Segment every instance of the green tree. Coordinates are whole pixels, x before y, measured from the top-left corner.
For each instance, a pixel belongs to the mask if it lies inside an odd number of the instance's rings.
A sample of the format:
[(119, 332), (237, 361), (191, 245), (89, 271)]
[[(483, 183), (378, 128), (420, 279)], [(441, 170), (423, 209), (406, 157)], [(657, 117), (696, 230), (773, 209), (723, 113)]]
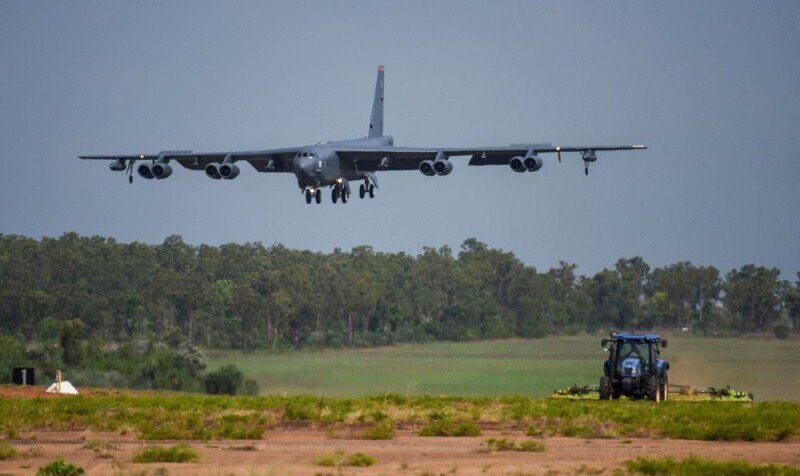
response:
[(749, 264), (737, 269), (731, 270), (726, 276), (726, 281), (723, 287), (725, 294), (723, 301), (726, 308), (741, 324), (743, 330), (757, 331), (762, 332), (771, 330), (771, 325), (780, 315), (780, 310), (782, 294), (789, 284), (779, 280), (780, 270), (776, 268), (769, 268)]
[(62, 323), (59, 340), (63, 354), (63, 364), (76, 366), (81, 364), (85, 353), (85, 347), (83, 343), (84, 325), (80, 318), (76, 318)]

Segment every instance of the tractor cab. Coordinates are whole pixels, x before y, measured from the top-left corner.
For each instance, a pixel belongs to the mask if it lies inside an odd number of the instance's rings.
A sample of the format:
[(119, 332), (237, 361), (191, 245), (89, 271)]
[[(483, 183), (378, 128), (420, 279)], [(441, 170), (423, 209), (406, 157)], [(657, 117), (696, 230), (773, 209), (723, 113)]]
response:
[(600, 382), (600, 399), (617, 398), (621, 395), (637, 398), (646, 397), (656, 402), (667, 398), (668, 384), (667, 371), (670, 365), (659, 358), (662, 347), (666, 349), (668, 342), (655, 334), (634, 335), (630, 334), (619, 334), (611, 332), (609, 339), (603, 339), (601, 343), (603, 347), (609, 354), (604, 364), (604, 374)]

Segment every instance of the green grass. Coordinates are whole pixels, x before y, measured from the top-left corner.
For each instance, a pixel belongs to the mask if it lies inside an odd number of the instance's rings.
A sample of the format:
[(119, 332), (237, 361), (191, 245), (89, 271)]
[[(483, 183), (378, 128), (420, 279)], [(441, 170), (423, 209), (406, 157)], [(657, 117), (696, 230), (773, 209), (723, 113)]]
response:
[(259, 439), (269, 427), (282, 421), (299, 420), (328, 424), (359, 425), (369, 421), (390, 424), (409, 422), (428, 422), (419, 433), (425, 435), (457, 435), (474, 436), (479, 434), (481, 421), (526, 427), (529, 436), (556, 435), (586, 438), (630, 437), (665, 437), (699, 440), (782, 441), (800, 434), (800, 403), (786, 402), (727, 403), (723, 402), (663, 402), (658, 404), (647, 401), (571, 401), (514, 397), (410, 397), (394, 394), (357, 398), (324, 398), (309, 396), (232, 397), (164, 392), (110, 392), (106, 394), (93, 394), (61, 399), (24, 399), (0, 398), (0, 427), (13, 427), (22, 432), (83, 430), (110, 431), (134, 435), (144, 440), (163, 439), (199, 440), (220, 439)]
[[(597, 384), (606, 354), (600, 348), (600, 336), (550, 338), (531, 340), (516, 339), (484, 342), (403, 345), (379, 348), (289, 352), (284, 354), (225, 352), (210, 352), (209, 369), (214, 370), (226, 364), (236, 364), (247, 378), (255, 379), (264, 394), (274, 394), (354, 397), (392, 392), (407, 396), (434, 395), (488, 396), (517, 395), (544, 397), (555, 389), (574, 385)], [(693, 338), (674, 336), (662, 356), (671, 363), (670, 376), (671, 382), (694, 386), (723, 387), (727, 385), (754, 393), (757, 400), (800, 400), (800, 341)]]
[(670, 457), (657, 459), (643, 458), (628, 462), (624, 465), (630, 473), (635, 474), (658, 476), (709, 476), (726, 475), (749, 476), (800, 476), (800, 469), (787, 466), (771, 465), (765, 466), (733, 461), (729, 462), (719, 462), (692, 456), (680, 461), (676, 461)]
[(199, 461), (199, 454), (196, 449), (188, 445), (183, 444), (167, 447), (144, 447), (137, 451), (133, 461), (136, 463), (173, 462), (178, 463)]

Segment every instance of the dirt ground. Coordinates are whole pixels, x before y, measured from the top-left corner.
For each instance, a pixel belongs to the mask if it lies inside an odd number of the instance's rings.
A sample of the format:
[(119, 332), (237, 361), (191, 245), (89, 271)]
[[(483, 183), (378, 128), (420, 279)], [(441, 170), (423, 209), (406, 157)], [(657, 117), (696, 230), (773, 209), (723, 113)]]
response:
[[(186, 442), (199, 451), (202, 459), (197, 463), (164, 463), (132, 464), (135, 452), (142, 446), (168, 446), (182, 442), (171, 441), (144, 442), (116, 433), (80, 432), (46, 432), (21, 436), (19, 440), (3, 441), (18, 450), (14, 460), (0, 461), (0, 474), (33, 474), (38, 468), (60, 456), (69, 462), (82, 466), (88, 474), (156, 474), (157, 468), (165, 468), (168, 475), (211, 474), (227, 475), (284, 474), (423, 474), (494, 475), (517, 474), (610, 474), (626, 461), (642, 456), (658, 457), (669, 456), (681, 459), (692, 454), (721, 461), (740, 460), (758, 464), (774, 463), (800, 467), (800, 439), (777, 443), (725, 442), (704, 442), (666, 439), (588, 439), (553, 437), (538, 439), (547, 448), (541, 453), (487, 451), (486, 439), (503, 437), (521, 441), (527, 438), (521, 434), (486, 431), (481, 437), (420, 437), (409, 430), (400, 430), (394, 440), (331, 439), (324, 431), (313, 429), (276, 429), (266, 433), (261, 441), (240, 441)], [(336, 468), (319, 466), (316, 462), (319, 458), (341, 450), (346, 455), (360, 451), (376, 459), (376, 464), (367, 468), (344, 467)], [(116, 447), (103, 455), (83, 446), (92, 439), (115, 443)]]
[[(310, 424), (290, 424), (286, 423), (266, 432), (261, 440), (211, 441), (170, 441), (144, 442), (136, 439), (136, 435), (107, 432), (24, 432), (12, 440), (0, 440), (16, 449), (16, 458), (0, 462), (0, 474), (27, 475), (58, 457), (83, 467), (87, 474), (117, 474), (126, 475), (157, 474), (160, 467), (169, 475), (237, 475), (378, 474), (438, 475), (443, 474), (469, 475), (544, 474), (610, 474), (629, 460), (642, 456), (683, 458), (694, 455), (721, 461), (739, 460), (757, 464), (779, 464), (800, 467), (800, 437), (779, 443), (714, 442), (660, 439), (593, 439), (550, 437), (536, 439), (545, 446), (545, 451), (535, 453), (490, 451), (486, 444), (488, 438), (506, 438), (518, 441), (530, 439), (520, 430), (499, 429), (485, 426), (480, 437), (418, 437), (412, 424), (398, 428), (394, 440), (369, 440), (341, 437), (347, 433), (361, 434), (357, 431), (330, 432)], [(197, 449), (201, 458), (198, 463), (164, 463), (136, 464), (132, 462), (135, 454), (142, 446), (170, 446), (184, 442)], [(360, 451), (374, 458), (377, 462), (368, 468), (319, 466), (317, 459), (340, 451), (347, 455)], [(42, 397), (41, 390), (26, 389), (12, 390), (6, 387), (1, 394), (5, 397)], [(98, 452), (83, 446), (92, 439), (113, 443), (113, 448)]]

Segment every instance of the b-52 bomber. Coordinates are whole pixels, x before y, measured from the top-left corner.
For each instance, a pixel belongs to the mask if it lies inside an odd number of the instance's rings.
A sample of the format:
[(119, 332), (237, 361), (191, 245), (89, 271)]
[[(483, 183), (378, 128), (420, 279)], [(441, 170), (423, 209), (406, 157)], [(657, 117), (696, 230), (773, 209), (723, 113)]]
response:
[(141, 161), (135, 171), (145, 179), (166, 179), (173, 173), (171, 161), (191, 170), (204, 170), (208, 178), (232, 180), (240, 174), (239, 162), (246, 162), (259, 172), (272, 173), (293, 173), (307, 203), (321, 203), (321, 189), (330, 187), (332, 202), (347, 202), (351, 194), (351, 181), (362, 181), (358, 190), (360, 198), (374, 198), (378, 183), (375, 173), (381, 171), (418, 170), (425, 176), (448, 175), (453, 169), (452, 157), (470, 156), (469, 166), (502, 165), (509, 166), (515, 172), (534, 172), (540, 170), (544, 164), (539, 154), (556, 153), (560, 163), (562, 152), (579, 152), (584, 163), (586, 176), (590, 163), (597, 161), (597, 151), (647, 149), (644, 145), (598, 146), (555, 146), (549, 143), (517, 144), (501, 147), (443, 148), (395, 147), (392, 136), (384, 135), (384, 67), (379, 65), (369, 128), (368, 137), (294, 147), (251, 151), (236, 151), (201, 153), (186, 151), (164, 151), (156, 154), (81, 156), (80, 159), (110, 160), (111, 171), (125, 171), (132, 184), (134, 164)]

